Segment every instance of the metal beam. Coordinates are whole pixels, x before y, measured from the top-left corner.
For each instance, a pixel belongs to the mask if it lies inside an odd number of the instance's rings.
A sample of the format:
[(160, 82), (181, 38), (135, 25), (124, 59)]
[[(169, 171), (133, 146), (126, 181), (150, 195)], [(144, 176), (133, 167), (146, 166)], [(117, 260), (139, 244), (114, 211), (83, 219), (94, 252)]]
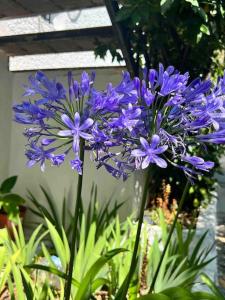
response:
[(28, 34), (12, 36), (8, 36), (0, 37), (0, 49), (4, 50), (8, 54), (13, 56), (14, 55), (39, 54), (44, 53), (71, 52), (72, 51), (85, 51), (92, 50), (95, 48), (98, 41), (100, 42), (113, 43), (117, 46), (117, 41), (114, 34), (112, 26), (107, 26), (103, 27), (93, 28), (88, 28), (76, 30), (69, 30)]

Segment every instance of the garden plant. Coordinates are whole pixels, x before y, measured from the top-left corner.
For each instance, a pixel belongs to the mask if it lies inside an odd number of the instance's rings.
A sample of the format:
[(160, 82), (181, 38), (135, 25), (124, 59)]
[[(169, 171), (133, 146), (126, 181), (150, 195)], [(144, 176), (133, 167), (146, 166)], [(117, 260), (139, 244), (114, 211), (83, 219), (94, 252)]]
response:
[[(127, 274), (122, 284), (115, 294), (114, 299), (125, 300), (137, 265), (143, 216), (146, 203), (151, 166), (155, 165), (165, 170), (170, 164), (183, 171), (188, 178), (172, 225), (169, 232), (152, 278), (150, 287), (143, 299), (165, 299), (170, 296), (170, 291), (160, 298), (156, 298), (156, 291), (157, 281), (167, 253), (185, 197), (191, 183), (197, 180), (198, 176), (210, 171), (214, 166), (214, 161), (205, 161), (202, 157), (207, 149), (207, 144), (221, 144), (225, 143), (224, 110), (225, 76), (219, 78), (215, 86), (211, 80), (202, 80), (198, 78), (190, 81), (188, 72), (182, 74), (171, 66), (166, 68), (160, 63), (158, 69), (144, 70), (143, 79), (131, 78), (128, 72), (124, 72), (120, 83), (114, 87), (110, 82), (104, 91), (99, 91), (94, 86), (95, 75), (83, 72), (80, 83), (73, 79), (72, 73), (68, 73), (68, 89), (55, 80), (50, 80), (41, 70), (29, 78), (29, 83), (25, 88), (24, 97), (30, 98), (22, 103), (14, 105), (15, 121), (28, 127), (24, 133), (28, 140), (26, 152), (29, 168), (39, 163), (43, 172), (47, 161), (56, 166), (66, 163), (68, 158), (71, 168), (79, 174), (77, 188), (77, 193), (72, 232), (71, 242), (66, 251), (70, 251), (69, 261), (65, 262), (66, 274), (65, 300), (70, 300), (74, 269), (74, 263), (78, 230), (79, 216), (82, 207), (81, 202), (83, 179), (85, 172), (84, 152), (91, 152), (91, 158), (98, 168), (103, 167), (113, 176), (125, 180), (133, 172), (138, 169), (146, 170), (146, 175), (131, 261)], [(105, 261), (124, 250), (119, 248), (105, 254)], [(193, 146), (197, 148), (198, 155), (191, 156), (187, 150)], [(92, 282), (93, 276), (88, 273), (86, 280)], [(69, 153), (73, 155), (71, 160)]]

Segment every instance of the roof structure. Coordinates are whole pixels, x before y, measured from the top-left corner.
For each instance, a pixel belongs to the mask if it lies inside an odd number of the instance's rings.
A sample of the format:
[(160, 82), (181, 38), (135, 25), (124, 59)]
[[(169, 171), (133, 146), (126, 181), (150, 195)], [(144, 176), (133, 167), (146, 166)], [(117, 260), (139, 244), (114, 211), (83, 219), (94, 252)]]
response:
[(104, 5), (104, 0), (46, 0), (40, 0), (36, 1), (26, 0), (0, 0), (0, 18), (11, 18), (29, 16), (33, 15), (54, 13), (59, 12), (73, 10), (93, 7), (100, 6)]
[[(126, 41), (126, 35), (119, 24), (115, 20), (116, 11), (118, 10), (118, 3), (114, 0), (83, 0), (79, 1), (69, 0), (41, 0), (37, 1), (23, 0), (0, 0), (0, 50), (2, 50), (10, 56), (47, 54), (88, 51), (94, 50), (97, 44), (102, 43), (112, 44), (116, 47), (121, 50), (127, 66), (131, 73), (133, 73), (133, 63), (128, 41)], [(55, 29), (50, 28), (32, 32), (26, 32), (15, 30), (15, 34), (4, 28), (1, 31), (1, 26), (5, 24), (10, 24), (10, 20), (15, 21), (15, 19), (23, 18), (25, 21), (29, 18), (34, 18), (39, 15), (45, 21), (49, 18), (54, 17), (64, 12), (78, 12), (89, 9), (94, 12), (94, 8), (100, 9), (105, 8), (107, 15), (97, 16), (97, 21), (104, 17), (106, 21), (98, 24), (89, 26), (82, 28), (82, 26), (65, 26), (65, 28)], [(110, 16), (111, 23), (108, 20)], [(36, 19), (28, 19), (31, 21)]]

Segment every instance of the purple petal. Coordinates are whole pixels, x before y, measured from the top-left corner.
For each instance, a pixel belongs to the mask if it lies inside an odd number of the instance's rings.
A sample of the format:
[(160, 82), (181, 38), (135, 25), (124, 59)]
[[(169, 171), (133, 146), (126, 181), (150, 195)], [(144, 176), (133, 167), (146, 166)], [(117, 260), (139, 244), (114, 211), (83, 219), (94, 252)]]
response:
[(57, 133), (58, 135), (63, 137), (72, 136), (72, 131), (70, 130), (62, 130)]
[(210, 161), (206, 161), (205, 163), (205, 167), (208, 169), (210, 169), (214, 167), (215, 163)]
[(91, 118), (88, 118), (88, 119), (84, 121), (84, 122), (80, 127), (79, 129), (81, 130), (85, 130), (92, 126), (94, 122)]
[(42, 139), (41, 143), (43, 146), (47, 146), (54, 142), (56, 139), (51, 139), (46, 138)]
[(157, 148), (158, 149), (153, 150), (153, 153), (156, 154), (160, 154), (164, 152), (168, 149), (168, 146), (166, 145), (162, 146)]
[(78, 128), (80, 125), (80, 116), (78, 112), (76, 112), (74, 118), (74, 124), (75, 126), (73, 127)]
[(149, 149), (149, 145), (146, 139), (142, 137), (140, 137), (140, 141), (144, 149), (148, 150)]
[(196, 156), (186, 156), (182, 158), (183, 160), (190, 163), (194, 165), (199, 164), (204, 164), (204, 159), (201, 158)]
[(79, 136), (83, 138), (84, 139), (89, 140), (93, 138), (94, 137), (90, 134), (83, 132), (79, 132)]
[(152, 137), (152, 139), (150, 145), (151, 148), (154, 149), (156, 148), (160, 141), (160, 137), (158, 135), (154, 134)]
[(80, 141), (79, 136), (74, 136), (73, 145), (73, 149), (74, 153), (78, 153), (79, 151), (79, 143)]
[(79, 158), (80, 157), (76, 157), (75, 159), (70, 161), (71, 167), (72, 169), (77, 171), (79, 175), (82, 175), (82, 167), (83, 163), (82, 162)]
[(167, 166), (167, 162), (163, 159), (155, 155), (153, 159), (154, 159), (154, 161), (156, 164), (157, 165), (161, 168), (166, 168)]
[(74, 127), (74, 125), (71, 119), (65, 114), (64, 113), (61, 117), (62, 120), (66, 125), (68, 127), (71, 129), (75, 128)]
[(146, 156), (146, 152), (143, 151), (139, 149), (136, 149), (132, 151), (131, 154), (133, 156), (137, 157), (141, 157)]
[(143, 160), (142, 165), (142, 169), (144, 169), (148, 167), (150, 163), (151, 160), (149, 156), (148, 156)]
[(29, 160), (31, 161), (28, 161), (26, 165), (27, 165), (27, 167), (31, 168), (32, 167), (38, 162), (34, 160)]

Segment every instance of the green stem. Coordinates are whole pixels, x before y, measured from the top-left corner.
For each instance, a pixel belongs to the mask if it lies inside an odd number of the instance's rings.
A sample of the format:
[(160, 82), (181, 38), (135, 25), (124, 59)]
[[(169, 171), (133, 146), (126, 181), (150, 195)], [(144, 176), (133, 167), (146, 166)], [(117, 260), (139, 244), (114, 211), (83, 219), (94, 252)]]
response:
[[(68, 269), (68, 276), (65, 289), (65, 294), (64, 298), (65, 300), (69, 300), (70, 298), (71, 289), (73, 272), (75, 254), (75, 250), (77, 238), (77, 234), (78, 230), (77, 231), (79, 215), (81, 204), (82, 199), (81, 196), (82, 191), (83, 175), (79, 175), (78, 180), (77, 191), (77, 195), (75, 207), (74, 216), (74, 220), (72, 230), (72, 237), (70, 249), (70, 259)], [(83, 163), (84, 165), (84, 141), (85, 140), (81, 139), (80, 146), (80, 159)]]
[(190, 182), (191, 181), (187, 180), (183, 193), (181, 199), (179, 203), (178, 209), (176, 214), (172, 225), (168, 236), (166, 242), (164, 249), (161, 256), (155, 273), (150, 287), (149, 293), (152, 293), (154, 289), (155, 284), (160, 270), (163, 260), (167, 251), (169, 245), (175, 228), (179, 215), (181, 211), (188, 191), (190, 186)]
[(141, 232), (141, 230), (143, 222), (144, 213), (147, 197), (148, 189), (149, 185), (150, 173), (150, 168), (149, 168), (145, 181), (143, 193), (142, 197), (140, 210), (139, 214), (138, 227), (137, 229), (135, 241), (134, 248), (131, 261), (129, 272), (126, 278), (126, 280), (123, 291), (121, 296), (121, 300), (125, 300), (127, 298), (126, 297), (132, 277), (136, 268), (137, 257), (140, 240)]

